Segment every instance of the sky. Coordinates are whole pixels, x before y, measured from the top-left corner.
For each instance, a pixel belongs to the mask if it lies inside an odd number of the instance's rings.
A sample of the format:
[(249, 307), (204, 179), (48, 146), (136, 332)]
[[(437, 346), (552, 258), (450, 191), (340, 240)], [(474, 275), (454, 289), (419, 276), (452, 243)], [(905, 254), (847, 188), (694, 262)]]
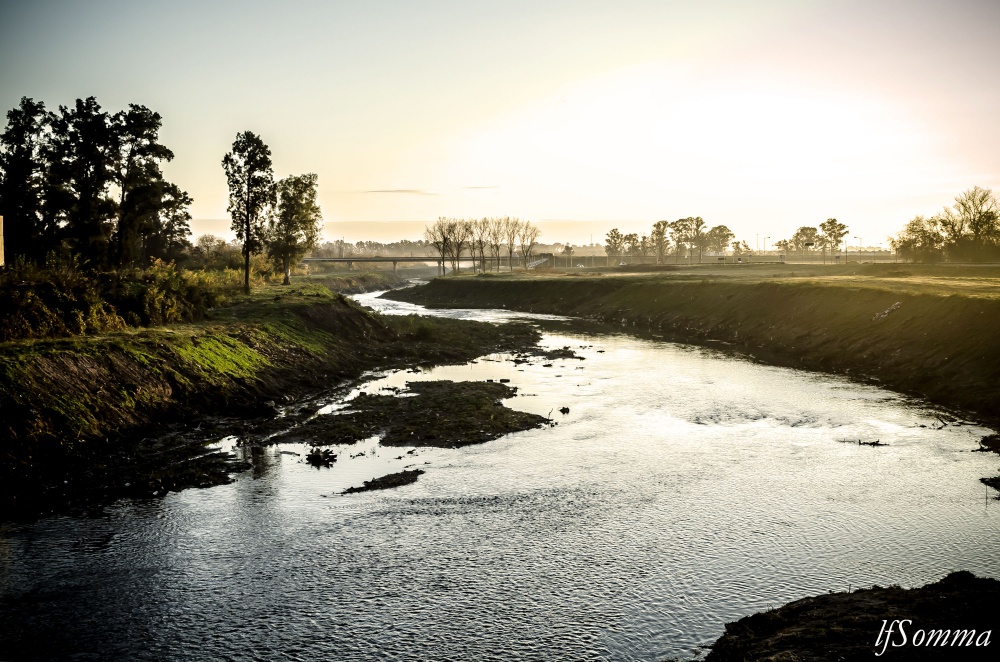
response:
[(38, 0), (0, 3), (0, 106), (13, 109), (24, 95), (53, 108), (92, 95), (111, 113), (138, 102), (163, 115), (162, 142), (176, 153), (164, 173), (193, 197), (194, 232), (227, 233), (227, 188), (221, 160), (240, 131), (257, 132), (272, 150), (276, 177), (316, 172), (327, 239), (414, 239), (437, 217), (517, 216), (540, 224), (545, 242), (589, 243), (611, 228), (646, 233), (656, 220), (700, 216), (711, 226), (724, 224), (752, 246), (773, 242), (833, 217), (848, 225), (852, 244), (882, 244), (916, 214), (934, 214), (972, 185), (1000, 189), (1000, 88), (998, 84), (1000, 3), (985, 1), (729, 1), (592, 0), (402, 0), (246, 2), (109, 0)]

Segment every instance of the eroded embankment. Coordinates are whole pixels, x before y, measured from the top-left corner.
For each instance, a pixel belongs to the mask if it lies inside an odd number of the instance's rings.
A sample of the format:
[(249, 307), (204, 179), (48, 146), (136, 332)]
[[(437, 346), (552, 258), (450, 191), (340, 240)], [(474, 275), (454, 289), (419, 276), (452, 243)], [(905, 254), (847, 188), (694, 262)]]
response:
[(994, 611), (1000, 596), (1000, 581), (988, 578), (978, 578), (967, 572), (956, 572), (922, 588), (876, 587), (844, 593), (834, 593), (801, 599), (772, 610), (755, 614), (726, 625), (726, 632), (714, 644), (705, 662), (741, 662), (745, 660), (869, 660), (881, 657), (896, 660), (993, 660), (996, 656), (998, 618)]
[(949, 407), (963, 409), (994, 421), (1000, 418), (1000, 303), (997, 299), (905, 293), (886, 288), (870, 288), (814, 281), (749, 282), (714, 280), (673, 280), (661, 277), (611, 278), (550, 278), (527, 279), (437, 278), (427, 285), (391, 293), (392, 298), (433, 306), (474, 307), (501, 307), (534, 312), (582, 316), (630, 330), (651, 332), (673, 341), (722, 343), (767, 363), (849, 375)]
[[(0, 352), (0, 519), (55, 511), (109, 501), (117, 496), (161, 494), (169, 489), (226, 482), (231, 465), (180, 430), (213, 415), (227, 414), (253, 418), (275, 416), (274, 400), (279, 402), (375, 368), (462, 362), (492, 351), (521, 349), (537, 342), (538, 332), (523, 325), (495, 325), (412, 317), (380, 317), (319, 285), (291, 290), (273, 289), (242, 306), (219, 310), (209, 322), (110, 335), (2, 344)], [(163, 434), (165, 426), (178, 434)]]

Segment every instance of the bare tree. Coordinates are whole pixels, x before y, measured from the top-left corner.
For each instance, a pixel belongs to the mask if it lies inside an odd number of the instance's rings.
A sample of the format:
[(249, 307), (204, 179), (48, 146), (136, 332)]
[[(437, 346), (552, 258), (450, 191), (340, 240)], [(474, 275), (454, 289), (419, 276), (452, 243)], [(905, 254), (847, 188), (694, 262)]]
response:
[(471, 241), (472, 235), (472, 231), (471, 224), (464, 219), (453, 219), (448, 222), (448, 226), (451, 240), (449, 245), (453, 271), (456, 275), (460, 273), (460, 259), (464, 250)]
[[(479, 267), (484, 274), (486, 271), (486, 261), (485, 254), (488, 243), (489, 219), (485, 218), (470, 221), (471, 238), (470, 242), (471, 251), (474, 257), (479, 256)], [(475, 261), (473, 262), (475, 271)]]
[(448, 227), (449, 221), (443, 217), (439, 217), (433, 225), (425, 228), (425, 237), (428, 242), (440, 254), (443, 275), (443, 267), (446, 256), (450, 254), (450, 232)]
[(520, 229), (518, 235), (518, 240), (524, 262), (525, 271), (527, 271), (528, 265), (528, 260), (540, 234), (540, 230), (529, 221), (525, 221), (520, 224)]
[(496, 264), (496, 269), (499, 273), (500, 267), (500, 258), (503, 239), (503, 219), (497, 218), (490, 218), (488, 225), (487, 240), (491, 253), (491, 255)]
[(513, 255), (516, 248), (517, 238), (521, 230), (521, 221), (516, 218), (505, 217), (502, 222), (502, 234), (506, 242), (509, 261), (509, 270), (513, 272)]

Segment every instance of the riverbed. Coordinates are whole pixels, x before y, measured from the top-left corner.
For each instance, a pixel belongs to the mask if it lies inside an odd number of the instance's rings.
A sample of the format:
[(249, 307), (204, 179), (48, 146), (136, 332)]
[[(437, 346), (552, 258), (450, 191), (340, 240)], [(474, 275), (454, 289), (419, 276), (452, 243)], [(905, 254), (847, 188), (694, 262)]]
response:
[[(997, 456), (973, 451), (989, 430), (912, 399), (833, 376), (765, 366), (722, 352), (631, 336), (548, 331), (542, 341), (546, 349), (571, 348), (578, 358), (517, 360), (507, 355), (490, 355), (465, 365), (377, 374), (308, 403), (333, 415), (360, 392), (387, 392), (417, 380), (507, 380), (519, 390), (505, 405), (551, 418), (553, 424), (462, 449), (382, 448), (375, 439), (334, 449), (340, 457), (332, 467), (317, 469), (305, 463), (306, 444), (237, 449), (234, 437), (216, 440), (254, 462), (233, 484), (115, 503), (99, 518), (53, 517), (28, 525), (0, 524), (0, 651), (13, 650), (12, 659), (56, 657), (149, 659), (454, 660), (571, 659), (646, 660), (692, 659), (721, 634), (724, 622), (804, 596), (877, 584), (923, 585), (955, 569), (999, 577), (1000, 504), (978, 478), (997, 474)], [(496, 321), (537, 317), (508, 311), (430, 310), (369, 295), (355, 298), (390, 315), (413, 312)], [(388, 491), (341, 494), (362, 481), (409, 468), (425, 470), (416, 483)]]

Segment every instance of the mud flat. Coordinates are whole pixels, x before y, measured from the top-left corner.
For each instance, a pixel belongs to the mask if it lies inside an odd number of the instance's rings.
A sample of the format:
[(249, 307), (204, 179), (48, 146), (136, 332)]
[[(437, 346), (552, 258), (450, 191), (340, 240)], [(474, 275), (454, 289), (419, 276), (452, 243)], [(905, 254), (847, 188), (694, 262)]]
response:
[[(905, 660), (994, 660), (1000, 647), (1000, 617), (996, 614), (1000, 600), (1000, 581), (975, 576), (965, 571), (950, 574), (939, 581), (920, 588), (878, 587), (806, 598), (792, 602), (773, 610), (752, 615), (726, 625), (726, 632), (713, 646), (705, 662), (742, 662), (746, 660), (788, 660), (819, 661), (880, 659)], [(894, 632), (890, 635), (889, 626), (895, 622)]]
[(3, 343), (0, 349), (0, 520), (31, 517), (53, 512), (85, 510), (124, 496), (152, 496), (189, 486), (205, 486), (230, 481), (229, 472), (241, 466), (207, 445), (227, 434), (252, 437), (256, 429), (274, 430), (276, 420), (297, 398), (327, 390), (374, 369), (460, 363), (494, 351), (527, 352), (540, 338), (537, 331), (523, 324), (501, 325), (411, 316), (381, 317), (315, 282), (294, 288), (268, 287), (239, 304), (218, 309), (205, 322), (102, 335)]
[(300, 441), (311, 444), (350, 444), (381, 433), (380, 443), (385, 446), (441, 447), (450, 448), (483, 443), (510, 433), (540, 427), (550, 421), (544, 417), (511, 409), (503, 405), (502, 399), (514, 397), (517, 389), (498, 382), (409, 381), (405, 392), (391, 395), (363, 393), (349, 402), (349, 409), (332, 414), (318, 416), (282, 435), (270, 438), (272, 442)]

